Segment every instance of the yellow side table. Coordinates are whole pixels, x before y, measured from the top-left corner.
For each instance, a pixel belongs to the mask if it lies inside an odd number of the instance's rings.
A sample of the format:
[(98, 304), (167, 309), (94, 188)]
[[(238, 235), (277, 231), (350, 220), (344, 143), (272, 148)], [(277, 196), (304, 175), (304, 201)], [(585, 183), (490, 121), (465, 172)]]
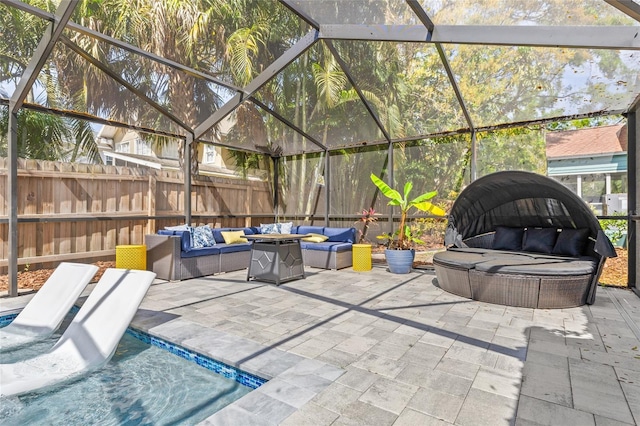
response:
[(372, 268), (372, 259), (371, 255), (372, 251), (372, 246), (369, 244), (352, 244), (353, 268), (354, 271), (370, 271)]
[(147, 256), (146, 249), (146, 245), (118, 245), (116, 248), (116, 268), (127, 269), (146, 270), (146, 260)]

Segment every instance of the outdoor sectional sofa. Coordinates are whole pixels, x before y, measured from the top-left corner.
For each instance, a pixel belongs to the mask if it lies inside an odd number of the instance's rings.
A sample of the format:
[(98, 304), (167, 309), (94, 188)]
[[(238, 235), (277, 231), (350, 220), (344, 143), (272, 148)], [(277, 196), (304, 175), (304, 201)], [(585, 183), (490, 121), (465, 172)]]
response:
[(445, 239), (447, 250), (436, 254), (433, 260), (439, 286), (446, 291), (475, 300), (505, 305), (535, 308), (565, 308), (594, 303), (598, 280), (606, 258), (616, 256), (613, 246), (602, 230), (598, 221), (586, 203), (557, 181), (538, 174), (517, 171), (495, 173), (476, 180), (463, 190), (451, 209)]
[[(225, 244), (222, 231), (243, 231), (245, 235), (256, 235), (261, 233), (259, 227), (248, 227), (244, 228), (216, 228), (212, 229), (216, 244), (210, 247), (192, 248), (190, 231), (180, 230), (161, 230), (156, 234), (149, 234), (144, 237), (147, 248), (147, 267), (157, 274), (158, 278), (168, 280), (181, 280), (244, 269), (248, 267), (250, 260), (251, 242), (241, 243)], [(352, 265), (352, 245), (355, 241), (356, 235), (355, 228), (345, 228), (314, 226), (292, 226), (291, 233), (304, 235), (312, 233), (327, 236), (327, 240), (323, 242), (312, 242), (300, 241), (305, 266), (328, 269), (341, 269)]]

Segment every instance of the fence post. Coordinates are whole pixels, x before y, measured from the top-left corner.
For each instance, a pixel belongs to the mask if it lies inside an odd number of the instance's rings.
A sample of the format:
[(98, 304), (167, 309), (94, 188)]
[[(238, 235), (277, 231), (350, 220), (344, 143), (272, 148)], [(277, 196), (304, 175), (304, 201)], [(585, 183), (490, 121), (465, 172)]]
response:
[(148, 214), (147, 227), (146, 234), (155, 234), (156, 220), (151, 218), (156, 216), (156, 198), (157, 176), (152, 172), (149, 176), (148, 187)]
[(253, 189), (253, 188), (251, 184), (246, 185), (245, 207), (245, 214), (247, 214), (248, 215), (245, 219), (245, 227), (250, 227), (251, 225), (251, 219), (252, 219), (249, 215), (251, 215), (251, 209), (252, 201), (253, 193), (252, 195)]

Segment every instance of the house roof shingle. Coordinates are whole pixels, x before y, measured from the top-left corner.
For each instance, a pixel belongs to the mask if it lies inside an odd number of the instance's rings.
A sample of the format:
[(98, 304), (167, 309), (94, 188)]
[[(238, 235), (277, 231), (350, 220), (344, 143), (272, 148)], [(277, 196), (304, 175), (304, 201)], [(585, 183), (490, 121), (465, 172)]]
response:
[(621, 124), (617, 125), (605, 126), (576, 130), (552, 132), (547, 133), (546, 138), (546, 154), (548, 159), (563, 157), (590, 156), (593, 155), (623, 153), (627, 151), (627, 126)]

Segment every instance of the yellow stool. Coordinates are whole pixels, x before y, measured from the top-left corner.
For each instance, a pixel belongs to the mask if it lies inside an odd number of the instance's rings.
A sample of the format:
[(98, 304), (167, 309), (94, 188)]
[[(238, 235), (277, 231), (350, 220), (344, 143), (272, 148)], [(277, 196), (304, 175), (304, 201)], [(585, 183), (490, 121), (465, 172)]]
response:
[(353, 244), (352, 248), (353, 264), (353, 271), (370, 271), (372, 268), (372, 259), (371, 255), (372, 251), (372, 246), (368, 244)]
[(146, 245), (118, 245), (116, 248), (116, 268), (127, 269), (146, 270), (146, 259), (147, 255), (146, 250)]

